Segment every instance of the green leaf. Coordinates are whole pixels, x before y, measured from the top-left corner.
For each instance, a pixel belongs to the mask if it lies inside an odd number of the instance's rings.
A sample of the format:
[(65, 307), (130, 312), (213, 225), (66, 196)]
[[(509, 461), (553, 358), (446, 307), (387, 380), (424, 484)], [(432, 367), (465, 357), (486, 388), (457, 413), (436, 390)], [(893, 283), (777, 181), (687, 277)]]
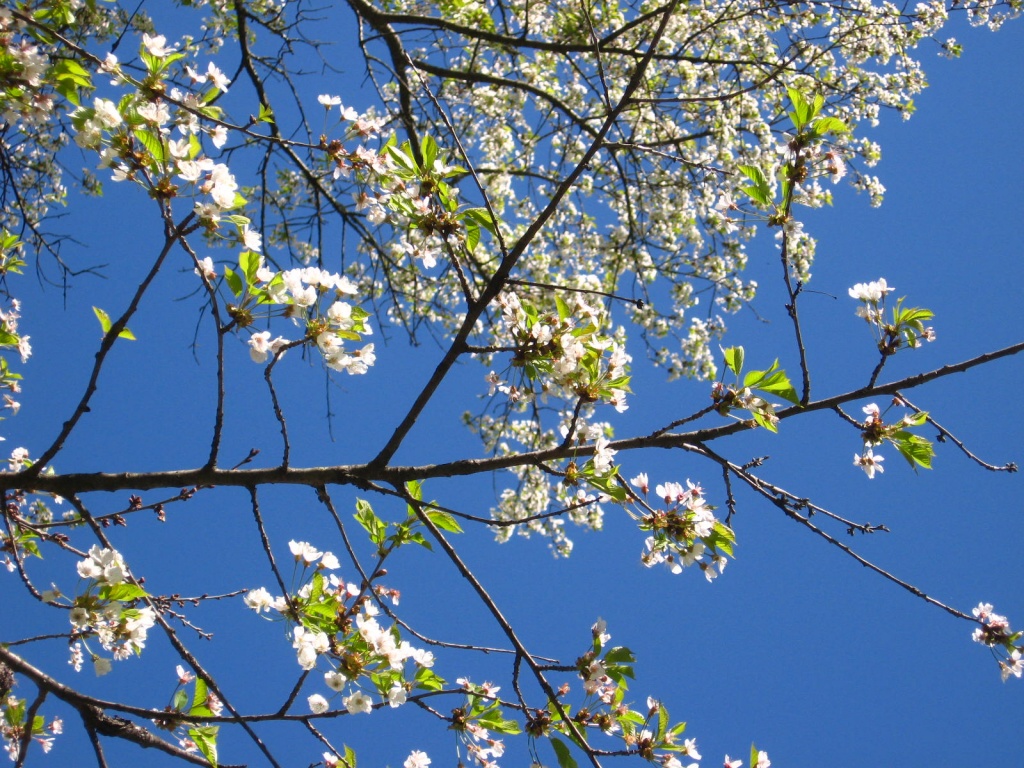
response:
[(429, 551), (433, 551), (431, 542), (426, 539), (423, 534), (417, 531), (418, 532), (413, 532), (408, 535), (408, 540), (425, 548)]
[(617, 663), (627, 662), (632, 663), (636, 660), (634, 655), (628, 647), (622, 646), (617, 646), (610, 649), (604, 656), (604, 660), (608, 662)]
[(137, 128), (134, 132), (136, 137), (154, 159), (158, 162), (164, 162), (167, 158), (166, 150), (162, 139), (145, 129), (141, 128)]
[(829, 132), (836, 134), (844, 133), (850, 131), (845, 122), (838, 118), (834, 117), (821, 117), (814, 122), (813, 131), (817, 136), (821, 136)]
[(509, 735), (517, 735), (523, 731), (516, 721), (504, 718), (500, 706), (495, 706), (482, 713), (477, 719), (478, 724), (490, 730)]
[(182, 711), (187, 704), (188, 696), (186, 690), (178, 690), (174, 695), (172, 699), (172, 708), (176, 711)]
[(417, 480), (407, 481), (405, 485), (406, 490), (412, 498), (418, 501), (422, 501), (422, 483)]
[(207, 709), (206, 704), (208, 696), (208, 688), (206, 683), (202, 678), (196, 677), (195, 682), (192, 703), (190, 714), (197, 714), (197, 709)]
[(743, 187), (741, 191), (747, 194), (751, 199), (765, 207), (770, 207), (772, 202), (769, 192), (766, 188), (752, 187)]
[[(93, 310), (101, 325), (104, 336), (111, 330), (112, 324), (108, 314), (103, 310), (94, 306)], [(124, 328), (118, 335), (119, 338), (124, 338), (128, 340), (136, 340), (135, 336), (128, 328)]]
[(61, 59), (50, 69), (50, 74), (56, 83), (56, 90), (71, 103), (76, 106), (80, 106), (79, 89), (91, 90), (93, 88), (90, 73), (81, 66), (77, 61), (70, 59)]
[(431, 508), (425, 508), (425, 514), (437, 527), (443, 530), (454, 533), (461, 533), (463, 532), (456, 519), (449, 513), (439, 510)]
[(893, 435), (892, 441), (899, 452), (916, 471), (917, 465), (927, 469), (932, 469), (932, 459), (934, 455), (934, 448), (930, 441), (920, 436), (901, 430)]
[(106, 585), (100, 589), (100, 596), (103, 600), (122, 602), (127, 602), (145, 597), (147, 593), (140, 587), (134, 584), (125, 582), (120, 584), (110, 585)]
[(572, 756), (568, 747), (565, 743), (556, 737), (552, 736), (550, 740), (558, 761), (560, 768), (578, 768), (578, 765)]
[[(625, 502), (627, 495), (625, 488), (615, 479), (618, 472), (618, 467), (615, 467), (608, 475), (601, 477), (587, 476), (586, 479), (589, 485), (619, 503)], [(593, 461), (588, 461), (586, 467), (593, 470)]]
[(910, 426), (920, 426), (926, 423), (929, 413), (922, 411), (915, 414), (904, 417), (904, 423)]
[(411, 154), (409, 142), (405, 142), (401, 148), (389, 145), (386, 148), (387, 153), (399, 168), (397, 169), (404, 171), (406, 177), (416, 174), (418, 170), (412, 158)]
[(224, 274), (229, 288), (236, 297), (240, 297), (244, 289), (244, 286), (242, 280), (236, 272), (229, 268), (225, 267)]
[(738, 377), (742, 371), (744, 360), (744, 348), (741, 346), (727, 348), (723, 350), (726, 367), (730, 370)]
[(261, 103), (259, 107), (259, 114), (258, 112), (257, 122), (264, 123), (273, 123), (274, 121), (273, 113), (270, 107)]
[(423, 160), (424, 170), (429, 173), (432, 169), (438, 154), (439, 149), (435, 140), (428, 134), (424, 134), (421, 140), (421, 145), (420, 149)]
[(789, 115), (797, 131), (801, 130), (810, 118), (810, 114), (811, 110), (802, 93), (791, 87), (787, 87), (787, 93), (794, 110)]
[(109, 332), (112, 324), (108, 314), (103, 310), (94, 306), (93, 310), (101, 325), (101, 328), (105, 336)]
[(778, 368), (778, 360), (775, 360), (770, 368), (765, 371), (750, 371), (744, 379), (744, 387), (758, 390), (776, 395), (798, 406), (800, 402), (796, 392), (784, 371)]
[(768, 207), (771, 203), (770, 191), (767, 179), (759, 167), (753, 166), (741, 165), (738, 169), (754, 183), (754, 187), (747, 187), (743, 188), (744, 192), (757, 202)]
[(771, 432), (776, 433), (778, 432), (777, 426), (774, 422), (766, 413), (770, 410), (770, 406), (763, 410), (752, 411), (751, 414), (755, 423)]
[(240, 253), (239, 258), (239, 265), (241, 272), (244, 274), (247, 287), (255, 284), (256, 280), (256, 274), (261, 264), (261, 259), (259, 254), (246, 250)]
[(214, 768), (217, 768), (218, 760), (216, 741), (217, 735), (219, 730), (219, 726), (191, 727), (188, 732), (190, 737), (202, 753)]
[(416, 687), (431, 691), (435, 691), (443, 689), (446, 681), (438, 675), (432, 669), (425, 667), (420, 667), (417, 671), (415, 677)]
[(669, 723), (669, 714), (664, 704), (659, 701), (658, 726), (655, 739), (659, 742), (663, 740)]
[(324, 591), (324, 579), (322, 573), (318, 570), (313, 576), (311, 589), (308, 600), (310, 604), (318, 603)]
[(716, 521), (713, 526), (712, 533), (702, 539), (706, 546), (716, 551), (722, 552), (733, 557), (733, 545), (736, 541), (734, 532), (726, 525), (720, 521)]
[(357, 511), (355, 515), (356, 520), (361, 524), (368, 533), (372, 542), (379, 548), (382, 547), (387, 535), (387, 525), (376, 516), (370, 504), (366, 501), (361, 499), (357, 499), (356, 504)]
[(496, 223), (492, 215), (486, 208), (480, 207), (468, 208), (461, 212), (460, 217), (472, 220), (495, 236), (497, 230)]
[(73, 82), (78, 86), (88, 88), (92, 88), (91, 76), (89, 72), (77, 61), (73, 59), (62, 59), (55, 63), (51, 71), (51, 75), (58, 80), (68, 80)]
[(556, 306), (560, 320), (564, 320), (569, 319), (572, 315), (572, 310), (564, 300), (559, 296), (555, 297)]
[(20, 542), (24, 551), (40, 559), (43, 559), (40, 550), (36, 541), (32, 540), (19, 539)]

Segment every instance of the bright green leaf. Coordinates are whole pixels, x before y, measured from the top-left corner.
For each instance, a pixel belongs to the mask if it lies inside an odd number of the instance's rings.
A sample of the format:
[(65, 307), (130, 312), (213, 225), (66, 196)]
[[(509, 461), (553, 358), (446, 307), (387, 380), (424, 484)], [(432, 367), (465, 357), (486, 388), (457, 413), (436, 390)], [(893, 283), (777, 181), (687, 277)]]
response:
[(457, 521), (451, 514), (443, 511), (431, 508), (425, 508), (425, 514), (436, 526), (442, 530), (454, 533), (462, 533), (462, 530)]
[(744, 360), (744, 348), (741, 346), (727, 348), (723, 350), (726, 366), (738, 377), (742, 371)]
[(112, 324), (108, 314), (103, 310), (94, 306), (93, 310), (101, 325), (101, 328), (105, 336), (109, 332)]
[(578, 768), (578, 764), (572, 756), (568, 747), (565, 743), (556, 737), (552, 736), (550, 740), (558, 761), (560, 768)]
[(188, 732), (190, 737), (202, 753), (214, 768), (217, 768), (218, 762), (216, 739), (219, 730), (219, 726), (191, 727)]

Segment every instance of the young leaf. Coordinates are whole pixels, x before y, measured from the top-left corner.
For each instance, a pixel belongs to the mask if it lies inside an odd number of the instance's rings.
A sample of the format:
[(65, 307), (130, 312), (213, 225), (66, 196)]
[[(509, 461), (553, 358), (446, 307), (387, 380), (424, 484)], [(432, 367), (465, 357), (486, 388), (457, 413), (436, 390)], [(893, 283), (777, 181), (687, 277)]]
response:
[(826, 133), (830, 132), (836, 134), (844, 133), (849, 130), (847, 125), (841, 119), (834, 117), (822, 117), (815, 121), (813, 127), (813, 132), (818, 136), (822, 136)]
[(140, 586), (126, 582), (113, 585), (106, 585), (100, 589), (100, 595), (102, 599), (111, 601), (126, 602), (145, 597), (146, 593)]
[(727, 348), (723, 350), (726, 367), (730, 370), (738, 377), (742, 371), (744, 360), (744, 348), (741, 346)]
[(208, 696), (208, 690), (206, 682), (201, 678), (196, 677), (195, 681), (192, 705), (190, 711), (191, 714), (198, 714), (197, 709), (205, 709)]
[(446, 531), (454, 533), (462, 533), (462, 530), (457, 521), (451, 514), (440, 510), (430, 508), (426, 508), (425, 511), (428, 518), (439, 528)]
[(902, 430), (893, 435), (893, 443), (901, 455), (905, 458), (912, 468), (916, 470), (918, 466), (928, 469), (932, 468), (932, 459), (934, 455), (934, 448), (930, 441), (920, 436)]
[(188, 732), (190, 737), (209, 762), (213, 768), (217, 768), (218, 762), (216, 739), (219, 728), (218, 726), (191, 727)]
[(417, 480), (407, 481), (405, 485), (406, 490), (412, 498), (418, 501), (422, 501), (422, 483)]
[[(94, 306), (93, 310), (101, 325), (104, 336), (110, 331), (112, 324), (108, 314), (103, 310)], [(136, 340), (135, 336), (128, 328), (124, 328), (118, 335), (118, 338), (123, 338), (129, 340)]]
[(735, 542), (735, 535), (731, 528), (720, 522), (715, 521), (712, 533), (702, 539), (705, 545), (714, 551), (722, 552), (731, 557), (733, 556), (733, 545)]
[(558, 761), (560, 768), (578, 768), (578, 764), (573, 758), (567, 745), (556, 737), (552, 736), (550, 740)]
[(136, 137), (149, 153), (155, 161), (163, 163), (167, 158), (167, 153), (162, 139), (147, 130), (139, 128), (134, 131)]
[(93, 310), (101, 325), (101, 328), (105, 336), (109, 332), (112, 324), (108, 314), (103, 310), (94, 306)]
[(807, 103), (803, 95), (797, 90), (791, 87), (787, 87), (787, 93), (793, 107), (793, 111), (788, 113), (798, 133), (809, 120), (811, 116), (811, 108)]
[(424, 170), (429, 172), (432, 168), (437, 157), (439, 148), (435, 140), (428, 134), (424, 134), (421, 143), (421, 155), (423, 159)]
[(178, 690), (174, 695), (172, 699), (172, 708), (176, 711), (182, 712), (187, 703), (188, 697), (186, 690)]
[(417, 671), (415, 677), (416, 687), (430, 691), (442, 690), (445, 684), (445, 680), (435, 673), (431, 668), (421, 667)]
[(361, 499), (357, 499), (356, 504), (357, 511), (355, 515), (356, 519), (368, 533), (372, 542), (378, 547), (382, 547), (386, 537), (387, 525), (377, 517), (369, 503)]
[[(256, 281), (256, 274), (262, 261), (259, 254), (248, 250), (243, 250), (239, 256), (239, 266), (241, 271), (245, 277), (246, 284), (250, 286), (254, 285)], [(239, 225), (241, 229), (245, 225)]]
[(778, 360), (775, 360), (770, 368), (765, 371), (751, 371), (744, 379), (744, 387), (747, 387), (776, 395), (794, 404), (799, 404), (799, 398), (796, 392), (784, 371), (778, 368)]
[(659, 701), (658, 726), (656, 734), (656, 741), (663, 741), (669, 722), (669, 714), (664, 704)]
[(244, 289), (243, 281), (235, 271), (225, 266), (224, 272), (225, 278), (229, 288), (236, 297), (240, 297)]

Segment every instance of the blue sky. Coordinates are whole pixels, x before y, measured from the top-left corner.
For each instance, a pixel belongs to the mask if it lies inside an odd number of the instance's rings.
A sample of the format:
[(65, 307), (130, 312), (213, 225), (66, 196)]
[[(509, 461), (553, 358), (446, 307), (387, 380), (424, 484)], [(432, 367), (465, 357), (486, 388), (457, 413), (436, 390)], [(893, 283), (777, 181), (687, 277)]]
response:
[[(601, 534), (578, 534), (572, 559), (552, 559), (543, 541), (518, 539), (497, 547), (486, 530), (458, 537), (462, 553), (533, 652), (571, 662), (586, 649), (592, 622), (603, 616), (616, 643), (630, 646), (640, 659), (630, 699), (660, 698), (697, 740), (706, 766), (718, 766), (724, 753), (745, 758), (753, 740), (779, 767), (1018, 765), (1024, 745), (1021, 682), (1002, 683), (988, 651), (970, 641), (971, 628), (880, 578), (748, 493), (739, 493), (737, 558), (713, 585), (693, 571), (676, 576), (639, 565), (644, 534), (612, 511)], [(917, 99), (918, 114), (905, 125), (889, 115), (871, 135), (882, 144), (886, 203), (877, 211), (848, 189), (838, 193), (834, 209), (807, 213), (806, 226), (820, 241), (813, 279), (801, 306), (818, 396), (863, 385), (876, 353), (846, 288), (883, 276), (910, 302), (934, 309), (938, 341), (894, 358), (884, 380), (941, 366), (1019, 341), (1024, 315), (1021, 199), (1024, 30), (1012, 22), (997, 34), (955, 29), (966, 49), (961, 61), (925, 57), (932, 86)], [(948, 444), (939, 447), (934, 471), (915, 474), (890, 451), (885, 474), (871, 482), (851, 464), (859, 439), (833, 415), (823, 413), (787, 422), (778, 437), (755, 432), (714, 447), (737, 461), (768, 454), (762, 476), (846, 517), (888, 525), (892, 533), (846, 539), (861, 555), (962, 611), (984, 601), (1024, 626), (1022, 477), (983, 471)], [(199, 466), (207, 455), (213, 374), (211, 333), (200, 328), (198, 363), (189, 349), (200, 305), (172, 270), (131, 326), (140, 341), (118, 345), (90, 413), (56, 461), (57, 472), (146, 470)], [(152, 259), (153, 210), (128, 208), (136, 191), (110, 186), (104, 199), (71, 208), (64, 225), (82, 227), (76, 259), (106, 267), (107, 280), (82, 275), (65, 294), (26, 275), (11, 288), (24, 302), (23, 331), (32, 335), (35, 355), (27, 367), (22, 412), (3, 424), (8, 446), (26, 446), (36, 454), (53, 438), (84, 386), (100, 335), (90, 306), (120, 309), (125, 288)], [(294, 465), (320, 465), (365, 460), (376, 452), (442, 353), (434, 344), (413, 348), (395, 336), (369, 375), (327, 385), (318, 367), (287, 357), (278, 384), (295, 441)], [(153, 592), (213, 593), (270, 584), (243, 491), (223, 489), (171, 507), (167, 524), (143, 519), (110, 534)], [(262, 622), (236, 600), (209, 604), (188, 614), (216, 637), (190, 643), (244, 711), (275, 706), (293, 685), (299, 671), (281, 625)], [(989, 462), (1024, 461), (1019, 359), (1008, 359), (906, 394)], [(401, 589), (403, 617), (429, 636), (504, 645), (496, 628), (441, 554), (417, 550), (391, 564), (387, 584)], [(365, 765), (399, 765), (411, 749), (426, 749), (438, 765), (455, 765), (454, 736), (411, 708), (322, 724), (336, 744), (351, 744)], [(119, 664), (104, 678), (69, 672), (63, 643), (37, 644), (27, 656), (90, 694), (162, 707), (172, 691), (176, 657), (155, 635), (144, 657)], [(275, 429), (259, 367), (250, 363), (243, 343), (228, 339), (230, 408), (225, 463), (261, 446), (260, 466), (276, 462)], [(464, 365), (428, 411), (397, 462), (439, 461), (480, 452), (476, 440), (456, 427), (486, 371)], [(338, 551), (337, 534), (307, 489), (269, 489), (262, 501), (279, 558), (292, 537)], [(618, 421), (621, 436), (643, 433), (707, 397), (706, 385), (663, 380), (638, 368), (630, 411)], [(788, 354), (777, 338), (789, 339), (782, 303), (769, 285), (756, 307), (769, 324), (741, 315), (728, 341), (746, 346), (749, 362)], [(655, 481), (703, 481), (712, 504), (723, 501), (717, 471), (688, 455), (662, 452), (620, 457), (627, 478), (644, 469)], [(485, 515), (494, 497), (490, 478), (468, 483), (432, 481), (425, 494), (467, 512)], [(508, 665), (493, 657), (442, 659), (437, 671), (451, 681), (463, 675), (508, 686)], [(64, 631), (64, 616), (32, 610), (6, 576), (4, 612), (38, 632)], [(760, 236), (751, 247), (750, 269), (766, 285), (778, 270), (772, 238)], [(38, 581), (73, 588), (73, 560), (54, 555), (38, 566)], [(87, 742), (72, 719), (49, 760), (66, 766)], [(159, 757), (111, 742), (111, 764), (163, 764)], [(247, 742), (225, 734), (221, 755), (229, 763), (252, 758)], [(320, 756), (312, 741), (299, 741), (287, 764), (306, 765)], [(124, 508), (127, 498), (96, 496), (94, 512)], [(334, 501), (347, 517), (357, 494), (338, 488)], [(325, 394), (329, 387), (336, 442), (328, 437)], [(269, 743), (290, 744), (286, 730), (268, 727)], [(527, 764), (510, 740), (509, 766)], [(381, 514), (401, 514), (386, 501), (372, 499)], [(540, 747), (543, 760), (556, 763), (549, 747)]]

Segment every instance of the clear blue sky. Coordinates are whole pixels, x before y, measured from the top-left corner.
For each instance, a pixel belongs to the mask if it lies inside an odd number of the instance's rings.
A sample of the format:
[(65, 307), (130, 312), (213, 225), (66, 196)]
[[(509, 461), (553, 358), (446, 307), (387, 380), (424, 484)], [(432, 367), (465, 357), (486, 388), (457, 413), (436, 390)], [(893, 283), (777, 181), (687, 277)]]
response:
[[(485, 530), (460, 536), (463, 554), (533, 652), (571, 662), (586, 649), (591, 623), (605, 617), (614, 642), (630, 646), (640, 658), (631, 700), (659, 697), (697, 740), (706, 766), (718, 766), (724, 753), (746, 759), (751, 740), (769, 752), (774, 766), (1019, 766), (1024, 749), (1024, 688), (1019, 680), (1002, 684), (988, 651), (970, 641), (971, 624), (953, 618), (879, 578), (750, 494), (739, 494), (737, 558), (713, 585), (694, 572), (676, 576), (638, 564), (644, 536), (612, 510), (603, 534), (578, 534), (572, 559), (553, 560), (543, 541), (517, 539), (499, 548)], [(807, 214), (805, 227), (819, 238), (819, 257), (802, 308), (818, 396), (861, 386), (875, 361), (871, 341), (845, 290), (851, 285), (883, 276), (912, 302), (934, 309), (938, 342), (895, 358), (884, 379), (938, 367), (1019, 341), (1024, 318), (1022, 253), (1024, 27), (1012, 22), (998, 34), (957, 29), (966, 50), (961, 61), (925, 58), (931, 82), (909, 124), (888, 116), (873, 134), (882, 145), (886, 202), (878, 211), (847, 189), (837, 195), (835, 209)], [(966, 611), (983, 600), (1024, 627), (1024, 519), (1020, 476), (984, 472), (948, 444), (939, 447), (934, 471), (915, 475), (890, 449), (885, 474), (871, 482), (851, 465), (857, 436), (829, 413), (788, 422), (778, 437), (758, 432), (716, 447), (737, 461), (768, 454), (763, 476), (846, 517), (888, 525), (892, 533), (847, 539), (861, 554), (943, 601)], [(91, 411), (56, 463), (57, 472), (185, 468), (203, 464), (208, 446), (213, 369), (210, 333), (201, 331), (198, 364), (189, 348), (200, 302), (172, 271), (131, 326), (140, 341), (118, 346)], [(85, 385), (99, 334), (90, 306), (120, 311), (124, 288), (152, 259), (153, 210), (127, 208), (136, 191), (113, 186), (104, 198), (71, 208), (63, 226), (73, 227), (83, 244), (66, 252), (82, 264), (106, 264), (107, 280), (82, 275), (63, 293), (28, 276), (11, 285), (24, 302), (23, 332), (31, 334), (36, 354), (26, 368), (22, 412), (3, 425), (8, 444), (38, 452), (51, 441)], [(409, 347), (397, 336), (385, 347), (378, 335), (378, 364), (365, 378), (346, 377), (330, 388), (336, 443), (328, 440), (323, 374), (294, 355), (281, 366), (279, 384), (295, 443), (294, 466), (364, 461), (374, 454), (440, 357), (436, 346)], [(194, 594), (272, 585), (242, 492), (228, 489), (173, 508), (162, 527), (147, 518), (110, 533), (150, 590)], [(197, 624), (217, 633), (212, 644), (187, 638), (244, 712), (279, 704), (298, 676), (293, 653), (279, 626), (260, 621), (237, 600), (188, 611)], [(1010, 359), (907, 394), (992, 463), (1024, 462), (1021, 359)], [(429, 636), (505, 644), (442, 555), (418, 551), (393, 563), (387, 583), (401, 589), (404, 618)], [(427, 750), (437, 766), (455, 764), (453, 736), (413, 709), (323, 723), (332, 740), (355, 747), (363, 765), (399, 765), (412, 748)], [(31, 649), (31, 660), (96, 696), (162, 707), (173, 689), (175, 656), (154, 632), (150, 649), (103, 678), (71, 674), (61, 642)], [(267, 449), (257, 464), (277, 461), (276, 432), (261, 376), (240, 341), (229, 339), (229, 442), (223, 463), (243, 459), (251, 446)], [(455, 425), (486, 372), (466, 365), (417, 427), (400, 464), (478, 454), (477, 442)], [(638, 369), (628, 419), (619, 419), (620, 436), (640, 434), (705, 402), (707, 385), (665, 382)], [(310, 491), (270, 490), (262, 503), (280, 557), (292, 537), (340, 552), (341, 546)], [(702, 481), (713, 504), (722, 502), (718, 472), (686, 455), (662, 453), (620, 457), (626, 477), (646, 469), (653, 481)], [(779, 296), (768, 286), (757, 309), (770, 325), (744, 315), (728, 340), (746, 346), (749, 360), (789, 355), (771, 340), (789, 337)], [(494, 499), (490, 479), (470, 484), (431, 482), (426, 496), (484, 515)], [(39, 632), (65, 631), (64, 615), (40, 614), (23, 601), (11, 575), (3, 589), (7, 640), (18, 617)], [(492, 679), (510, 693), (507, 666), (491, 657), (438, 663), (445, 678)], [(773, 240), (761, 236), (751, 247), (750, 270), (765, 285), (779, 271)], [(48, 764), (70, 765), (88, 744), (70, 717)], [(73, 561), (54, 557), (39, 566), (39, 582), (74, 587)], [(111, 765), (162, 765), (160, 757), (110, 742)], [(247, 743), (234, 736), (223, 739), (222, 761), (252, 759)], [(300, 741), (288, 765), (306, 765), (320, 756), (312, 741)], [(128, 498), (95, 497), (95, 512), (123, 508)], [(350, 515), (356, 494), (338, 489), (335, 503)], [(267, 728), (270, 743), (288, 744), (285, 730)], [(503, 765), (526, 765), (524, 753), (515, 747)]]

